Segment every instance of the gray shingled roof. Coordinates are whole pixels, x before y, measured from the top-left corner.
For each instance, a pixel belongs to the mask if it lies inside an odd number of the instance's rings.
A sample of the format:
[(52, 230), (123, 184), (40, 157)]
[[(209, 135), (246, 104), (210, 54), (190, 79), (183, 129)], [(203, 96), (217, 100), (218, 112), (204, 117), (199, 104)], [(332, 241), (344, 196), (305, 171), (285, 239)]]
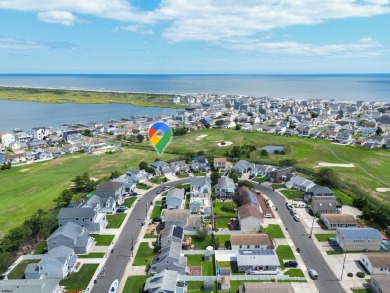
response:
[(191, 177), (190, 181), (190, 185), (201, 186), (207, 185), (211, 187), (211, 181), (210, 177), (206, 176), (199, 177), (193, 176), (195, 177)]
[(114, 192), (121, 188), (123, 188), (124, 184), (122, 183), (110, 181), (103, 181), (98, 185), (97, 190), (97, 192), (102, 191), (107, 191)]
[(82, 218), (92, 218), (95, 216), (95, 212), (93, 208), (61, 208), (57, 218), (65, 219)]
[(176, 285), (178, 274), (178, 272), (169, 270), (163, 270), (162, 272), (151, 277), (147, 279), (144, 287), (144, 291), (147, 292), (175, 292)]

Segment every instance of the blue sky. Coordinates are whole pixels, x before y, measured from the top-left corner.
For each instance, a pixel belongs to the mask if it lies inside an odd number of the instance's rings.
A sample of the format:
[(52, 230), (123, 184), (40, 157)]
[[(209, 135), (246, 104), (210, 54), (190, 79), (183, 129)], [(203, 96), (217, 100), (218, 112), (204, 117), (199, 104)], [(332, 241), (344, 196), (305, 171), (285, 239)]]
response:
[(0, 0), (0, 73), (132, 73), (136, 74), (161, 73), (218, 73), (237, 74), (336, 73), (388, 73), (390, 66), (390, 6), (388, 0), (248, 0), (242, 1), (230, 0), (53, 0)]

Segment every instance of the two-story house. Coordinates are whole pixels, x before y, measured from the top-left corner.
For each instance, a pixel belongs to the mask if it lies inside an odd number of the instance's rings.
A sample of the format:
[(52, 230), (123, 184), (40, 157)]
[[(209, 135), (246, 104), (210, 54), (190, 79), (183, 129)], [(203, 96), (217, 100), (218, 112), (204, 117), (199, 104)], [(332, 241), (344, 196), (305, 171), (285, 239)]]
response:
[(211, 191), (212, 193), (211, 186), (211, 181), (210, 177), (206, 176), (200, 177), (194, 177), (196, 176), (190, 178), (190, 201), (189, 206), (190, 212), (201, 212), (207, 215), (211, 213)]
[(221, 158), (214, 158), (214, 162), (213, 164), (215, 169), (219, 172), (224, 172), (230, 169), (230, 164), (225, 157)]
[(58, 221), (58, 225), (61, 226), (69, 222), (72, 222), (79, 225), (87, 230), (92, 233), (98, 233), (107, 226), (106, 214), (99, 212), (95, 209), (91, 207), (85, 207), (83, 208), (61, 208), (57, 217)]
[(175, 188), (170, 190), (169, 190), (165, 201), (166, 209), (183, 209), (185, 202), (185, 190), (183, 189), (179, 189)]
[(126, 177), (128, 177), (132, 182), (141, 183), (149, 180), (154, 176), (144, 170), (132, 169), (128, 169), (126, 172)]
[(196, 156), (191, 162), (191, 169), (196, 172), (208, 172), (210, 169), (210, 165), (206, 157), (204, 156)]
[(179, 161), (171, 162), (170, 165), (174, 173), (183, 173), (188, 172), (190, 168), (189, 167), (187, 163), (183, 160), (181, 161)]
[(235, 185), (234, 180), (226, 176), (222, 176), (222, 177), (218, 179), (218, 183), (215, 186), (215, 191), (216, 197), (222, 200), (231, 199), (232, 199), (233, 196), (235, 191)]

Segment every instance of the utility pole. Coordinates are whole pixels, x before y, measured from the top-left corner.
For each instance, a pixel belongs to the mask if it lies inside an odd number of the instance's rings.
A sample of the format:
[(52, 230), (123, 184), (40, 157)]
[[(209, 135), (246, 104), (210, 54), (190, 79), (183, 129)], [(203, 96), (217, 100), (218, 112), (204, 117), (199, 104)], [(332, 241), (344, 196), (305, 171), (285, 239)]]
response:
[(132, 241), (130, 250), (131, 252), (131, 257), (133, 257), (134, 244), (134, 240), (133, 237), (134, 237), (132, 233), (131, 237), (131, 241)]
[(313, 219), (310, 233), (310, 237), (312, 237), (313, 230), (314, 224), (314, 222), (316, 217), (314, 215)]
[(341, 274), (340, 281), (342, 281), (344, 268), (345, 264), (346, 256), (346, 254), (344, 254), (344, 257), (342, 270)]

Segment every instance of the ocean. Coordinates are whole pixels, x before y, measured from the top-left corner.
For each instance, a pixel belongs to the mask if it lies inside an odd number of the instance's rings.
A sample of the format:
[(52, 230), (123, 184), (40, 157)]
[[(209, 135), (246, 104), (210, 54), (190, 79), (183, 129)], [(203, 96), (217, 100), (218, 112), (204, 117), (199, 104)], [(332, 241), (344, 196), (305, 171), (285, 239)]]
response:
[[(341, 100), (355, 100), (386, 102), (390, 102), (390, 74), (328, 75), (141, 75), (83, 74), (0, 74), (0, 86), (52, 88), (109, 91), (160, 93), (175, 94), (198, 93), (283, 97), (308, 98), (317, 98)], [(103, 121), (138, 115), (144, 115), (155, 116), (161, 114), (172, 115), (176, 110), (147, 107), (149, 108), (117, 104), (92, 105), (76, 104), (49, 104), (0, 100), (0, 131), (7, 131), (17, 127), (28, 130), (33, 127), (48, 126), (58, 126), (65, 123)]]

